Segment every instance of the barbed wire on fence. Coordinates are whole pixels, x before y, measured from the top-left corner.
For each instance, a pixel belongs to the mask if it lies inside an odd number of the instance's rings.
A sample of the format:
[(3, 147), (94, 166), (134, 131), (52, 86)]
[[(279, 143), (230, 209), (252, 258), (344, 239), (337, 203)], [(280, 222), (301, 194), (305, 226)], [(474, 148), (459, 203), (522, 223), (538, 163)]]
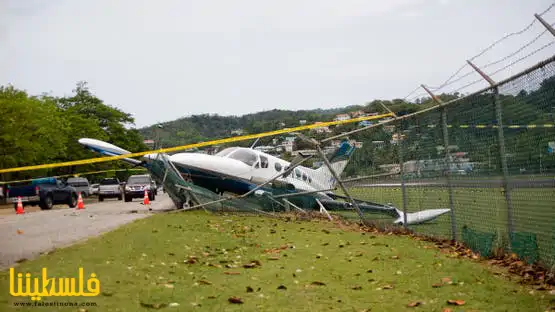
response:
[[(436, 86), (426, 86), (436, 94), (447, 93), (447, 94), (457, 92), (461, 93), (465, 91), (472, 91), (466, 89), (479, 83), (478, 79), (470, 81), (462, 82), (460, 81), (477, 74), (472, 68), (461, 75), (458, 75), (470, 66), (466, 63), (459, 68), (442, 83)], [(512, 32), (502, 37), (491, 44), (469, 59), (469, 61), (474, 62), (504, 42), (513, 37), (522, 35), (530, 32), (537, 23), (540, 23), (536, 17), (526, 26), (518, 31)], [(482, 69), (486, 69), (509, 60), (530, 47), (548, 32), (541, 24), (541, 31), (537, 34), (529, 41), (519, 47), (514, 51), (495, 60), (486, 63), (477, 67)], [(492, 76), (523, 61), (533, 55), (547, 48), (553, 44), (553, 38), (549, 38), (551, 42), (544, 45), (523, 57), (506, 65), (499, 69), (493, 70), (490, 75)], [(412, 102), (420, 97), (417, 96), (409, 97), (418, 91), (419, 86), (404, 98), (405, 101)], [(555, 7), (555, 2), (538, 14), (541, 17), (545, 15)], [(445, 88), (459, 82), (462, 83), (457, 87), (451, 88), (451, 91), (446, 91)]]

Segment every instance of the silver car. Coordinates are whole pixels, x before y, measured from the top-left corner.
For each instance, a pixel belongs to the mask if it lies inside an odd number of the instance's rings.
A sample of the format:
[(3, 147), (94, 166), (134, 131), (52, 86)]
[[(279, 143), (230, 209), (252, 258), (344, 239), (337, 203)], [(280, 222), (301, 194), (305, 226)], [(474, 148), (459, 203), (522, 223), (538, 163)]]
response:
[(118, 200), (122, 200), (123, 194), (122, 188), (120, 184), (120, 181), (116, 178), (106, 178), (101, 181), (99, 187), (98, 198), (99, 196), (99, 201), (103, 201), (106, 198), (117, 198)]
[(74, 187), (77, 191), (77, 192), (82, 194), (82, 196), (87, 197), (90, 195), (90, 186), (89, 182), (87, 178), (78, 177), (74, 177), (72, 178), (68, 178), (67, 180), (67, 184)]
[(99, 189), (99, 185), (97, 182), (96, 184), (92, 184), (90, 187), (90, 194), (93, 195), (98, 195)]

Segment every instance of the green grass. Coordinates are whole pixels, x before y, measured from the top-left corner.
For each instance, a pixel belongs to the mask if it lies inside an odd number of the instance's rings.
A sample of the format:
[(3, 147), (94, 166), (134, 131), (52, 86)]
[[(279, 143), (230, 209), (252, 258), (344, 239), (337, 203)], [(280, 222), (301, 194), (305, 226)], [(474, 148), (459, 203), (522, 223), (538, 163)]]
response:
[[(538, 258), (547, 265), (555, 265), (555, 188), (531, 188), (529, 189), (515, 189), (511, 192), (514, 226), (516, 232), (532, 233), (536, 235)], [(501, 189), (495, 188), (454, 188), (453, 193), (455, 214), (458, 236), (460, 240), (463, 226), (467, 226), (475, 231), (495, 233), (503, 237), (507, 237), (507, 203)], [(449, 194), (447, 188), (417, 187), (407, 187), (407, 211), (441, 208), (450, 208), (449, 201)], [(382, 203), (391, 202), (401, 210), (403, 206), (401, 188), (392, 188), (380, 187), (378, 188), (348, 188), (354, 198)], [(436, 236), (451, 238), (451, 225), (450, 214), (439, 217), (436, 222), (411, 227), (417, 232)], [(384, 218), (384, 222), (389, 222), (392, 218)], [(377, 214), (374, 218), (382, 218)]]
[[(102, 295), (92, 298), (98, 307), (86, 307), (87, 311), (152, 311), (142, 305), (179, 303), (178, 308), (168, 307), (162, 310), (180, 311), (365, 311), (443, 311), (450, 299), (464, 300), (466, 304), (460, 307), (450, 307), (455, 311), (543, 311), (548, 308), (550, 299), (546, 293), (530, 294), (528, 289), (500, 275), (496, 275), (484, 264), (456, 258), (427, 246), (432, 244), (405, 236), (381, 235), (352, 231), (324, 221), (283, 221), (260, 217), (216, 216), (201, 211), (167, 215), (158, 215), (129, 224), (119, 229), (88, 241), (21, 264), (17, 271), (39, 274), (42, 267), (47, 267), (51, 277), (75, 277), (78, 267), (84, 267), (85, 274), (96, 273), (100, 281)], [(14, 311), (13, 302), (22, 300), (8, 295), (8, 272), (0, 272), (0, 311)], [(454, 283), (437, 288), (431, 287), (448, 276)], [(47, 311), (77, 311), (78, 308), (48, 307)], [(244, 303), (235, 305), (227, 301), (232, 296), (240, 297)], [(262, 265), (254, 268), (242, 268), (255, 259)], [(288, 247), (278, 253), (265, 253), (266, 249)], [(406, 305), (416, 301), (424, 302), (420, 307), (410, 308)], [(193, 256), (199, 260), (192, 264), (186, 263)], [(227, 275), (223, 272), (238, 272), (238, 275)], [(38, 311), (32, 307), (20, 311)], [(43, 298), (46, 303), (56, 298)], [(315, 281), (326, 285), (311, 285)], [(77, 298), (80, 302), (92, 300)], [(277, 289), (281, 284), (287, 289)], [(236, 267), (226, 268), (226, 264)]]

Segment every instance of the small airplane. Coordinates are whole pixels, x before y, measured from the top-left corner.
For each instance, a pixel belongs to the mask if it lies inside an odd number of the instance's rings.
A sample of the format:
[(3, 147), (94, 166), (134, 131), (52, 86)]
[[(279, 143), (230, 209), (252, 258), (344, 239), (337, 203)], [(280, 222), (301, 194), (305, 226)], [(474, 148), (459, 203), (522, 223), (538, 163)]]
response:
[[(291, 168), (292, 163), (266, 153), (251, 148), (241, 147), (228, 147), (213, 155), (187, 152), (179, 153), (168, 156), (169, 160), (182, 177), (198, 186), (220, 195), (226, 192), (237, 194), (245, 194), (254, 190), (255, 195), (260, 196), (264, 195), (273, 196), (277, 190), (287, 194), (289, 203), (296, 203), (310, 209), (318, 208), (332, 210), (353, 209), (353, 205), (346, 201), (347, 197), (335, 194), (331, 191), (336, 188), (337, 182), (328, 167), (324, 165), (317, 169), (313, 169), (298, 165)], [(403, 224), (406, 218), (407, 225), (418, 224), (433, 220), (451, 210), (449, 209), (432, 209), (406, 214), (392, 205), (384, 205), (365, 201), (355, 200), (358, 207), (362, 210), (369, 213), (383, 213), (395, 218), (394, 224)], [(345, 170), (355, 147), (344, 140), (328, 159), (338, 177)], [(89, 138), (82, 138), (77, 141), (92, 151), (108, 156), (131, 154), (130, 152), (107, 142)], [(143, 166), (148, 169), (148, 161), (156, 159), (158, 154), (146, 154), (143, 161), (131, 158), (120, 159), (135, 166)], [(310, 194), (308, 204), (306, 200), (301, 202), (295, 201), (295, 193)], [(274, 180), (263, 187), (258, 186), (271, 180)]]

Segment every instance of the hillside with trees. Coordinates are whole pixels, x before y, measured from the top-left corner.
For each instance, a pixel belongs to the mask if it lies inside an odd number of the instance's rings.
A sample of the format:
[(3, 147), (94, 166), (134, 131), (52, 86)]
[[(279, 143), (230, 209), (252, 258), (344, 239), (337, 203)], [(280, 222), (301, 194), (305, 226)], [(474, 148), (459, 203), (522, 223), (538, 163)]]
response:
[[(413, 113), (437, 105), (429, 98), (418, 99), (415, 104), (400, 100), (375, 100), (364, 105), (356, 105), (333, 109), (322, 109), (293, 111), (276, 109), (239, 116), (195, 115), (139, 129), (134, 128), (132, 115), (107, 104), (90, 92), (85, 82), (79, 82), (69, 97), (55, 97), (47, 95), (31, 95), (12, 86), (0, 86), (0, 168), (7, 168), (98, 157), (95, 153), (86, 150), (76, 141), (82, 137), (92, 137), (115, 144), (133, 152), (144, 151), (153, 147), (144, 145), (143, 139), (159, 140), (163, 147), (170, 147), (244, 134), (250, 134), (299, 126), (303, 120), (308, 124), (333, 120), (338, 114), (360, 111), (367, 113), (386, 113), (384, 105), (400, 116)], [(351, 162), (345, 171), (345, 175), (350, 176), (381, 173), (380, 165), (398, 162), (398, 145), (392, 138), (395, 133), (403, 134), (403, 157), (405, 161), (439, 158), (444, 154), (437, 148), (443, 145), (440, 110), (433, 110), (404, 120), (393, 127), (377, 127), (348, 137), (364, 144), (354, 155)], [(499, 173), (497, 129), (490, 126), (497, 124), (492, 92), (465, 97), (448, 107), (449, 143), (457, 148), (453, 152), (464, 152), (471, 161), (481, 165), (488, 164), (485, 170), (492, 174)], [(505, 136), (509, 168), (511, 172), (544, 173), (555, 171), (555, 156), (547, 152), (548, 142), (555, 141), (555, 127), (521, 128), (507, 127), (505, 131)], [(513, 94), (503, 93), (498, 97), (503, 106), (505, 125), (555, 124), (555, 76)], [(98, 164), (5, 174), (0, 177), (2, 181), (107, 169), (128, 168), (121, 162), (108, 162)], [(330, 127), (331, 133), (309, 133), (313, 138), (320, 139), (361, 127), (358, 123)], [(462, 94), (441, 94), (440, 98), (444, 101), (460, 98)], [(299, 140), (295, 140), (296, 149), (311, 148)], [(270, 145), (273, 138), (263, 138), (257, 145)], [(462, 127), (458, 125), (490, 125), (486, 128)], [(252, 140), (232, 144), (242, 146), (251, 146)], [(290, 159), (291, 154), (281, 154), (283, 158)]]

